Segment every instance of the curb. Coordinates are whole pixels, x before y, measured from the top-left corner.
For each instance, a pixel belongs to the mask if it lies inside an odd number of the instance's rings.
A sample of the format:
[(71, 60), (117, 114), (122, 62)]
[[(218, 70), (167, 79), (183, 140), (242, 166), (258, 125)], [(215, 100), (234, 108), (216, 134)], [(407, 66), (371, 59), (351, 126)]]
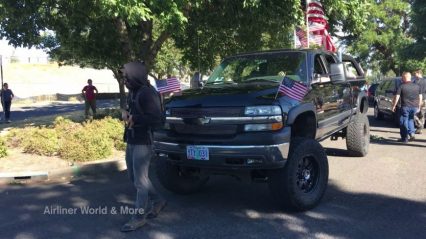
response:
[(66, 168), (55, 169), (47, 172), (41, 171), (16, 172), (4, 173), (0, 173), (0, 184), (8, 184), (16, 182), (29, 182), (27, 181), (36, 182), (50, 180), (54, 180), (71, 178), (75, 178), (85, 176), (98, 175), (102, 175), (120, 172), (127, 169), (126, 164), (124, 159), (119, 160), (114, 160), (99, 162), (94, 162), (81, 164), (77, 164)]

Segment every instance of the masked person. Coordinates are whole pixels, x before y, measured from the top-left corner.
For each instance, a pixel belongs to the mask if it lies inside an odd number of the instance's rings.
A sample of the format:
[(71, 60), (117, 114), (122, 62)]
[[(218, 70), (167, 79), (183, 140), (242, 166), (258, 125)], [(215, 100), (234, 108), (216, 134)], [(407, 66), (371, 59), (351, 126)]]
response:
[(126, 159), (128, 174), (137, 191), (135, 203), (135, 210), (136, 212), (127, 223), (122, 226), (121, 231), (126, 232), (135, 230), (143, 226), (146, 222), (148, 218), (156, 217), (161, 210), (165, 207), (166, 202), (156, 191), (148, 176), (150, 162), (153, 155), (152, 140), (152, 126), (158, 124), (162, 119), (162, 107), (161, 98), (159, 94), (149, 82), (147, 77), (148, 75), (144, 63), (140, 62), (131, 62), (124, 65), (121, 71), (123, 75), (125, 85), (129, 91), (127, 104), (128, 106), (127, 110), (122, 112), (122, 118), (126, 123), (124, 139), (127, 144), (125, 160)]

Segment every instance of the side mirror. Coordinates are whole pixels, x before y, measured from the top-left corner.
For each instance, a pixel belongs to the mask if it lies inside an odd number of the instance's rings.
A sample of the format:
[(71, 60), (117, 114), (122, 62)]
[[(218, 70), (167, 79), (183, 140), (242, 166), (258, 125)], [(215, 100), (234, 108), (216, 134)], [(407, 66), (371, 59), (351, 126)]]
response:
[(331, 82), (334, 83), (344, 82), (346, 79), (344, 65), (343, 63), (334, 63), (330, 65), (330, 74)]

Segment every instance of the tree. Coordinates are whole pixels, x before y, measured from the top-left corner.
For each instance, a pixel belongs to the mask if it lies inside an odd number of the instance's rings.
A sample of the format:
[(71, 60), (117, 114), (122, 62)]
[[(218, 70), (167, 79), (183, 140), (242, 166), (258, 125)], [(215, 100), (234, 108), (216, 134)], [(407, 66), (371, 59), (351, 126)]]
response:
[[(35, 46), (46, 49), (52, 58), (63, 64), (73, 64), (110, 69), (119, 83), (121, 106), (125, 105), (124, 86), (119, 70), (124, 63), (134, 60), (144, 60), (149, 70), (153, 69), (160, 70), (160, 66), (154, 67), (156, 57), (167, 40), (171, 38), (182, 51), (184, 61), (190, 63), (193, 68), (209, 69), (223, 56), (243, 51), (266, 49), (291, 46), (293, 26), (301, 23), (303, 19), (300, 0), (273, 0), (269, 1), (249, 0), (230, 1), (224, 0), (169, 0), (165, 1), (151, 0), (100, 0), (96, 1), (78, 0), (3, 0), (0, 4), (0, 36), (6, 38), (13, 46)], [(360, 14), (349, 14), (361, 9), (362, 4), (353, 6), (352, 2), (361, 3), (366, 0), (326, 0), (327, 7), (333, 15), (333, 25), (343, 21), (350, 22), (359, 22)]]
[(359, 57), (361, 61), (365, 61), (370, 69), (374, 71), (379, 71), (383, 74), (387, 74), (389, 71), (393, 71), (395, 75), (399, 75), (404, 71), (410, 71), (423, 65), (423, 61), (418, 61), (406, 58), (404, 52), (407, 46), (411, 44), (414, 40), (410, 35), (410, 16), (411, 6), (409, 0), (399, 0), (395, 1), (385, 0), (370, 0), (369, 14), (367, 21), (365, 30), (361, 31), (356, 35), (349, 35), (344, 38), (346, 43), (349, 47), (350, 52)]
[(412, 25), (410, 33), (414, 39), (413, 43), (407, 46), (405, 50), (404, 55), (406, 59), (414, 58), (424, 62), (424, 66), (423, 64), (423, 69), (425, 69), (426, 63), (425, 64), (426, 56), (426, 20), (425, 22), (426, 16), (426, 2), (419, 0), (414, 0), (412, 4), (412, 10), (411, 21)]

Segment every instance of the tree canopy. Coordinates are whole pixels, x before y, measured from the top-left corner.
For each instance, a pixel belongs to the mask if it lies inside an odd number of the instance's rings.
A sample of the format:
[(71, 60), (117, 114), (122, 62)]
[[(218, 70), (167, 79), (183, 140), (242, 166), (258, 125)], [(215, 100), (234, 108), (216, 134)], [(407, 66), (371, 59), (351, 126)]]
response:
[[(417, 21), (421, 22), (419, 26), (426, 23), (420, 19), (416, 13), (420, 9), (416, 4), (412, 5), (412, 1), (406, 0), (399, 0), (395, 1), (385, 0), (369, 0), (369, 16), (368, 14), (365, 30), (360, 32), (356, 35), (351, 35), (344, 37), (345, 41), (351, 53), (357, 56), (363, 62), (367, 62), (368, 68), (386, 75), (391, 70), (395, 75), (399, 75), (404, 71), (411, 71), (417, 68), (424, 68), (425, 64), (424, 57), (424, 49), (419, 57), (415, 58), (412, 50), (414, 47), (418, 50), (425, 46), (418, 31), (419, 27), (414, 27)], [(412, 11), (416, 14), (411, 15)], [(416, 41), (417, 44), (413, 45)]]
[[(120, 92), (124, 94), (124, 87), (117, 70), (125, 63), (134, 60), (143, 60), (150, 69), (160, 70), (160, 66), (155, 67), (156, 57), (167, 40), (171, 39), (180, 50), (184, 61), (189, 63), (194, 68), (200, 68), (205, 71), (212, 68), (221, 57), (238, 52), (287, 47), (291, 47), (293, 27), (302, 23), (303, 17), (300, 0), (273, 0), (269, 1), (249, 0), (228, 1), (224, 0), (100, 0), (96, 1), (78, 0), (1, 0), (0, 5), (0, 36), (6, 38), (13, 46), (36, 46), (47, 50), (51, 57), (62, 64), (74, 64), (99, 68), (107, 68), (112, 70), (120, 85)], [(346, 32), (358, 32), (363, 29), (365, 4), (366, 0), (324, 0), (323, 2), (330, 21), (332, 32), (340, 25)]]

